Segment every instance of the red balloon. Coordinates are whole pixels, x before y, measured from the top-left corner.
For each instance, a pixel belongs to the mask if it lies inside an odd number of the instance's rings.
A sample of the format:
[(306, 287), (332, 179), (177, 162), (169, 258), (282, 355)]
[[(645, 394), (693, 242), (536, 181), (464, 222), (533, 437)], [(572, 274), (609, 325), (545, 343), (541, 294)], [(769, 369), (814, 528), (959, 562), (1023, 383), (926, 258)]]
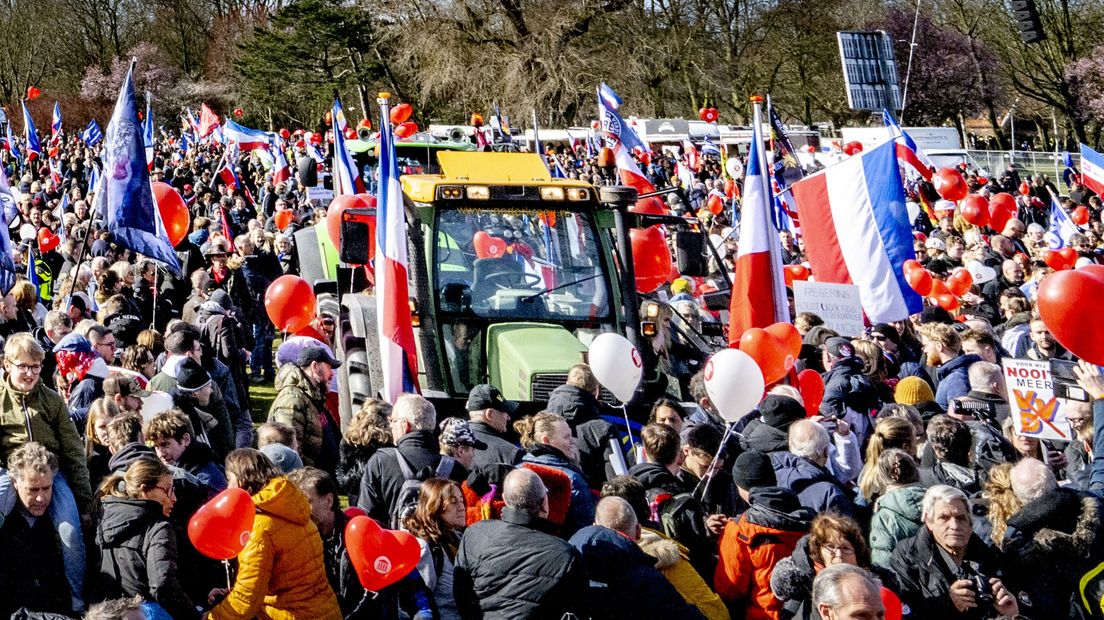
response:
[(188, 525), (188, 535), (196, 549), (206, 556), (218, 560), (226, 560), (236, 557), (248, 542), (256, 513), (252, 499), (246, 490), (238, 488), (230, 488), (221, 492), (201, 507), (192, 517)]
[(932, 182), (936, 190), (942, 198), (954, 202), (963, 199), (968, 193), (968, 186), (960, 171), (952, 168), (942, 168), (937, 171), (933, 177)]
[(727, 198), (734, 198), (736, 193), (736, 185), (734, 180), (730, 178), (726, 178), (724, 184), (724, 192)]
[(414, 135), (418, 130), (417, 124), (413, 122), (405, 122), (396, 126), (394, 130), (394, 136), (401, 138), (405, 138)]
[(1065, 248), (1056, 251), (1044, 250), (1042, 254), (1043, 259), (1046, 264), (1056, 271), (1062, 271), (1074, 268), (1078, 256), (1077, 252), (1071, 248)]
[(774, 337), (782, 346), (784, 351), (796, 360), (800, 352), (802, 344), (802, 337), (800, 333), (793, 324), (785, 322), (779, 322), (766, 327), (765, 331)]
[(312, 133), (309, 139), (311, 144), (317, 146), (322, 143), (323, 137), (321, 133)]
[(60, 237), (52, 233), (52, 231), (47, 227), (43, 227), (39, 229), (37, 237), (38, 246), (41, 253), (46, 253), (51, 251), (57, 247), (60, 243)]
[(798, 373), (797, 379), (798, 387), (802, 397), (808, 418), (819, 413), (819, 407), (823, 399), (825, 386), (822, 376), (815, 369), (806, 369)]
[(291, 137), (291, 133), (287, 128), (284, 128), (280, 129), (279, 134), (282, 139), (287, 140)]
[(752, 327), (744, 331), (739, 342), (739, 349), (753, 358), (759, 366), (767, 385), (773, 384), (785, 377), (794, 364), (796, 357), (786, 350), (786, 345), (772, 334), (764, 329)]
[(976, 180), (977, 184), (983, 186), (988, 184), (989, 180), (985, 177), (978, 176)]
[(173, 186), (163, 182), (154, 182), (152, 185), (154, 197), (163, 223), (171, 245), (175, 247), (185, 238), (189, 231), (190, 223), (190, 213), (188, 207), (179, 193)]
[(902, 620), (903, 612), (903, 605), (898, 596), (883, 586), (881, 588), (881, 597), (885, 611), (884, 620)]
[(33, 101), (37, 99), (41, 94), (41, 90), (34, 86), (31, 86), (27, 88), (26, 99), (29, 101)]
[(1079, 226), (1084, 226), (1089, 222), (1090, 216), (1089, 212), (1086, 206), (1082, 205), (1078, 205), (1070, 214), (1073, 222)]
[(937, 302), (940, 307), (948, 311), (953, 311), (959, 307), (960, 303), (957, 297), (950, 293), (946, 294), (937, 295)]
[(313, 320), (317, 307), (316, 297), (310, 284), (302, 278), (291, 274), (287, 274), (278, 278), (271, 283), (265, 293), (265, 303), (267, 314), (278, 329), (294, 333), (306, 327)]
[(902, 271), (906, 276), (913, 272), (920, 271), (926, 271), (926, 268), (918, 261), (914, 259), (909, 259), (903, 262)]
[(1040, 317), (1056, 340), (1077, 357), (1097, 365), (1104, 365), (1104, 321), (1099, 320), (1099, 309), (1104, 306), (1104, 269), (1086, 268), (1053, 273), (1045, 277), (1039, 285), (1037, 293), (1037, 306)]
[(407, 103), (403, 103), (397, 105), (391, 109), (389, 118), (393, 124), (400, 125), (406, 122), (411, 117), (413, 110), (411, 105)]
[(962, 217), (969, 223), (979, 227), (983, 227), (989, 225), (989, 202), (985, 197), (975, 194), (971, 194), (963, 198), (959, 206), (959, 210)]
[(784, 268), (784, 274), (785, 282), (788, 287), (792, 287), (794, 281), (805, 281), (811, 276), (809, 269), (803, 265), (797, 264), (799, 265), (786, 265)]
[(946, 284), (951, 293), (960, 297), (969, 292), (973, 284), (973, 278), (970, 272), (966, 269), (960, 267), (953, 272), (946, 280)]
[(633, 206), (629, 208), (629, 211), (634, 213), (658, 215), (669, 215), (669, 212), (662, 200), (655, 197), (649, 197), (637, 201)]
[(699, 110), (699, 117), (702, 121), (711, 123), (717, 121), (718, 117), (718, 111), (714, 108), (710, 108), (704, 107)]
[(507, 244), (502, 238), (492, 236), (484, 231), (477, 231), (473, 238), (473, 244), (477, 258), (500, 258), (506, 255), (507, 248)]
[(370, 204), (362, 195), (344, 195), (334, 198), (327, 209), (326, 220), (326, 227), (329, 237), (335, 248), (340, 251), (341, 221), (341, 215), (345, 210), (353, 208), (360, 209), (375, 207), (374, 198)]
[(635, 271), (636, 284), (638, 292), (645, 293), (653, 292), (665, 283), (670, 270), (672, 259), (661, 229), (656, 225), (645, 229), (631, 229), (630, 236), (632, 254)]
[(718, 194), (711, 194), (707, 202), (707, 209), (714, 215), (719, 215), (724, 209), (724, 201)]
[(282, 231), (288, 227), (291, 223), (293, 221), (294, 215), (292, 211), (288, 209), (280, 209), (275, 212), (274, 217), (274, 221), (279, 231)]
[(358, 515), (352, 518), (346, 526), (345, 533), (346, 548), (361, 585), (368, 591), (377, 592), (402, 579), (415, 568), (420, 557), (420, 549), (417, 539), (412, 535), (404, 531), (383, 530), (371, 517)]
[(949, 289), (943, 281), (935, 278), (933, 278), (932, 287), (928, 297), (936, 298), (941, 295), (949, 295), (951, 294)]
[(244, 114), (244, 110), (240, 107), (238, 107), (233, 110), (233, 116), (241, 118)]
[(349, 506), (343, 511), (346, 516), (351, 519), (358, 516), (368, 516), (366, 511), (358, 506)]
[(863, 146), (861, 142), (857, 141), (852, 141), (843, 145), (842, 150), (846, 155), (852, 156), (863, 151)]
[(907, 282), (917, 293), (923, 296), (927, 296), (931, 293), (934, 281), (932, 275), (926, 269), (922, 268), (918, 270), (906, 271), (904, 275)]
[(989, 200), (990, 227), (997, 231), (1002, 231), (1007, 224), (1008, 220), (1016, 216), (1018, 210), (1015, 199), (1011, 194), (1005, 193), (998, 193)]
[(1031, 190), (1030, 185), (1026, 181), (1022, 181), (1019, 187), (1019, 192), (1021, 195), (1026, 196), (1030, 194)]

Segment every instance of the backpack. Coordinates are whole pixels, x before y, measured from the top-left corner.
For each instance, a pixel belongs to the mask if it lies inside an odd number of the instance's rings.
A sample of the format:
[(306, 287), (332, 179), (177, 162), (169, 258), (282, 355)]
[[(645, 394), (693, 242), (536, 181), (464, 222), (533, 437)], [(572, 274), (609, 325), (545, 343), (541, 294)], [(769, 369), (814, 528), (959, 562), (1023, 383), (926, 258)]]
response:
[[(382, 448), (381, 452), (392, 455), (398, 464), (404, 480), (393, 508), (391, 516), (390, 529), (401, 529), (404, 519), (413, 514), (417, 506), (424, 477), (420, 478), (397, 448)], [(449, 479), (456, 461), (451, 457), (442, 455), (434, 473), (435, 477)]]

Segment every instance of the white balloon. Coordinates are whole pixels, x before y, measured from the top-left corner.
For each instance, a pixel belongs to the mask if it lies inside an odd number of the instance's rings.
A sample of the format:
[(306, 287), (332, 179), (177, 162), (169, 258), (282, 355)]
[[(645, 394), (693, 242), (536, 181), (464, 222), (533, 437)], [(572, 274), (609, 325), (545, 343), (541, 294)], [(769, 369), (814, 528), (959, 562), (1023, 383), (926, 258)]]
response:
[(588, 356), (589, 364), (599, 382), (623, 403), (631, 399), (642, 378), (643, 372), (642, 361), (638, 350), (623, 335), (612, 333), (602, 333), (591, 342)]
[(1092, 260), (1085, 257), (1081, 257), (1077, 259), (1074, 266), (1076, 270), (1084, 267), (1090, 265), (1094, 264)]
[(736, 157), (728, 157), (725, 164), (726, 170), (731, 178), (738, 180), (742, 178), (744, 173), (744, 167), (741, 161)]
[(21, 225), (19, 232), (21, 241), (30, 241), (36, 239), (37, 235), (37, 231), (33, 225), (29, 223)]
[(762, 397), (765, 386), (763, 375), (758, 365), (752, 357), (740, 350), (729, 348), (715, 353), (707, 362), (703, 372), (706, 391), (711, 401), (724, 419), (734, 424), (756, 408)]

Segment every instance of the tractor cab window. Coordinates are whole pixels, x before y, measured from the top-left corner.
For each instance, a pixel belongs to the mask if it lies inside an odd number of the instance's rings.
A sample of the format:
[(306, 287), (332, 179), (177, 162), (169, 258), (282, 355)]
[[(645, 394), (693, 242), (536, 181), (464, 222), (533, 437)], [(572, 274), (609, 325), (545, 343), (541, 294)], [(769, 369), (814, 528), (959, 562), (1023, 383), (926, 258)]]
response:
[(438, 210), (436, 220), (434, 258), (434, 285), (440, 310), (445, 313), (511, 320), (600, 320), (610, 317), (609, 283), (595, 229), (589, 215), (565, 210), (547, 211), (530, 210), (470, 209), (446, 210)]

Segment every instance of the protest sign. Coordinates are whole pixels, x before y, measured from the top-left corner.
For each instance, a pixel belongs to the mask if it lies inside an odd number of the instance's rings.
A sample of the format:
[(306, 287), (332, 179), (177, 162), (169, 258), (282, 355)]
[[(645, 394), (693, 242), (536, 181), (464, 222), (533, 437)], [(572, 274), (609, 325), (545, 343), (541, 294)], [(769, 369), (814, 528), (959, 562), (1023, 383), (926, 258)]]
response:
[(849, 284), (824, 283), (808, 281), (794, 281), (794, 291), (795, 313), (810, 312), (822, 318), (828, 326), (842, 336), (857, 336), (862, 334), (864, 330), (862, 305), (858, 286)]
[(1005, 359), (1002, 363), (1010, 409), (1015, 433), (1021, 436), (1064, 441), (1071, 440), (1071, 433), (1061, 401), (1055, 396), (1052, 382), (1049, 362), (1020, 359)]

